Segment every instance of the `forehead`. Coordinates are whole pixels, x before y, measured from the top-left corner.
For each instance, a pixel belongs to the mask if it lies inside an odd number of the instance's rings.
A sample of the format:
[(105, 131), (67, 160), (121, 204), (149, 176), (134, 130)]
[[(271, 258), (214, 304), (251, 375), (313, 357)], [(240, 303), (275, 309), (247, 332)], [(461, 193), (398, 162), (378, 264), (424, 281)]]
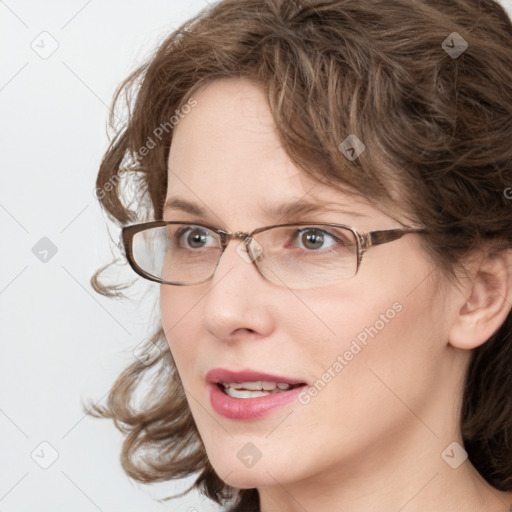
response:
[[(262, 89), (246, 79), (224, 79), (213, 82), (202, 88), (193, 95), (198, 105), (181, 120), (174, 130), (168, 161), (170, 171), (178, 172), (186, 168), (188, 179), (193, 180), (199, 178), (203, 181), (205, 173), (213, 175), (218, 183), (229, 176), (225, 181), (245, 183), (249, 174), (257, 174), (254, 178), (290, 180), (297, 176), (296, 170), (283, 150), (275, 131), (275, 126)], [(169, 179), (176, 178), (170, 172)]]
[(331, 188), (313, 179), (297, 167), (282, 148), (269, 107), (262, 88), (246, 79), (231, 79), (212, 82), (194, 94), (197, 106), (181, 120), (175, 128), (168, 161), (168, 183), (167, 198), (183, 199), (204, 209), (216, 212), (222, 217), (243, 209), (249, 211), (261, 220), (284, 213), (282, 207), (283, 203), (303, 203), (344, 207), (359, 215), (382, 214), (363, 198)]

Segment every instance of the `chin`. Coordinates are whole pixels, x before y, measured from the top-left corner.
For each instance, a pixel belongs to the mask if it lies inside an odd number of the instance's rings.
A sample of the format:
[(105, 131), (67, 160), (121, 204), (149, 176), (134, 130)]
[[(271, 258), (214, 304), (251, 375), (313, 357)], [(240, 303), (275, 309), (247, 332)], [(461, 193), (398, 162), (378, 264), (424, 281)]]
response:
[[(264, 470), (248, 469), (241, 470), (237, 468), (231, 468), (226, 472), (219, 473), (216, 469), (219, 478), (229, 486), (240, 489), (248, 489), (271, 485), (275, 485), (275, 480), (270, 477)], [(226, 475), (224, 478), (220, 475)]]
[(275, 462), (270, 461), (266, 464), (263, 463), (263, 459), (257, 462), (254, 466), (249, 468), (244, 466), (238, 459), (233, 464), (233, 460), (214, 460), (210, 459), (210, 463), (220, 479), (228, 485), (240, 489), (247, 489), (265, 486), (275, 485), (277, 479), (280, 483), (286, 477), (277, 470)]

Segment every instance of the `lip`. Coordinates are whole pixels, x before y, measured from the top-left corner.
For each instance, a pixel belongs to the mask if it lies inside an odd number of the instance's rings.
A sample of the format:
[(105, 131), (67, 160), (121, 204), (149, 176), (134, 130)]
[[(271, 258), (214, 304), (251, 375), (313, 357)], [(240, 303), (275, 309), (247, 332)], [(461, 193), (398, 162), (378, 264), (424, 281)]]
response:
[(237, 383), (259, 381), (267, 381), (279, 383), (288, 383), (293, 385), (307, 383), (303, 380), (295, 379), (284, 376), (270, 374), (249, 369), (247, 370), (237, 372), (221, 368), (216, 368), (211, 370), (207, 373), (205, 378), (207, 382), (215, 384), (218, 382)]
[[(300, 380), (251, 370), (236, 372), (219, 368), (208, 372), (206, 377), (212, 409), (218, 414), (226, 418), (234, 420), (254, 420), (262, 418), (270, 414), (274, 411), (295, 400), (307, 384)], [(247, 398), (233, 398), (223, 392), (216, 383), (221, 382), (237, 383), (255, 381), (261, 381), (282, 382), (291, 384), (306, 384), (290, 390), (273, 393), (263, 397)]]

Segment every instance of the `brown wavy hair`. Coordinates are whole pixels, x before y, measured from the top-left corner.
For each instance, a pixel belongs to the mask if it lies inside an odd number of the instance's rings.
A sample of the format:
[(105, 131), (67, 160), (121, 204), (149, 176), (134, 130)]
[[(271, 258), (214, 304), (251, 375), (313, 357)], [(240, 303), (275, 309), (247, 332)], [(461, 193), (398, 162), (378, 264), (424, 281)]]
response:
[[(96, 190), (102, 207), (118, 226), (161, 217), (167, 185), (167, 160), (172, 139), (172, 117), (181, 118), (197, 89), (219, 78), (246, 77), (264, 88), (282, 146), (302, 172), (332, 186), (353, 191), (428, 228), (423, 245), (443, 275), (452, 279), (466, 256), (476, 249), (503, 250), (512, 248), (512, 188), (512, 54), (512, 23), (502, 6), (493, 0), (327, 0), (323, 1), (261, 0), (223, 0), (207, 8), (166, 37), (151, 57), (122, 83), (114, 97), (110, 119), (113, 135), (98, 172)], [(233, 489), (221, 480), (210, 464), (187, 403), (186, 397), (160, 324), (151, 340), (162, 351), (149, 367), (136, 361), (122, 372), (111, 389), (106, 406), (88, 405), (90, 415), (112, 419), (125, 436), (121, 457), (122, 467), (131, 478), (146, 483), (182, 478), (199, 473), (193, 486), (217, 503), (245, 512), (259, 509), (257, 489)], [(471, 462), (492, 487), (505, 491), (512, 490), (512, 314), (485, 344), (474, 350), (467, 373), (460, 420), (462, 435)], [(349, 161), (337, 147), (349, 134), (355, 134), (367, 147), (357, 160)], [(121, 296), (123, 286), (101, 284), (101, 268), (90, 281), (97, 291), (108, 296)], [(145, 379), (151, 385), (144, 401), (136, 408), (130, 402)], [(462, 37), (468, 47), (458, 56), (449, 53), (450, 37)]]

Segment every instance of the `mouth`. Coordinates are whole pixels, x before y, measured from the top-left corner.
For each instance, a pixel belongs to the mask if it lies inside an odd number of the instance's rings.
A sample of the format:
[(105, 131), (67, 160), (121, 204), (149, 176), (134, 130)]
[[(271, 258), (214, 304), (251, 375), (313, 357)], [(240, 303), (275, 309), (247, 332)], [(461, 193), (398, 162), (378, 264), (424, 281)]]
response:
[(282, 393), (306, 385), (305, 383), (295, 384), (291, 384), (283, 382), (259, 381), (236, 383), (230, 383), (221, 381), (216, 383), (218, 388), (225, 394), (233, 398), (238, 398), (242, 399), (262, 397), (273, 394)]
[(214, 410), (223, 416), (233, 419), (257, 419), (296, 399), (303, 387), (308, 386), (305, 381), (297, 379), (249, 370), (235, 372), (223, 369), (213, 369), (205, 376), (210, 391), (210, 398)]

